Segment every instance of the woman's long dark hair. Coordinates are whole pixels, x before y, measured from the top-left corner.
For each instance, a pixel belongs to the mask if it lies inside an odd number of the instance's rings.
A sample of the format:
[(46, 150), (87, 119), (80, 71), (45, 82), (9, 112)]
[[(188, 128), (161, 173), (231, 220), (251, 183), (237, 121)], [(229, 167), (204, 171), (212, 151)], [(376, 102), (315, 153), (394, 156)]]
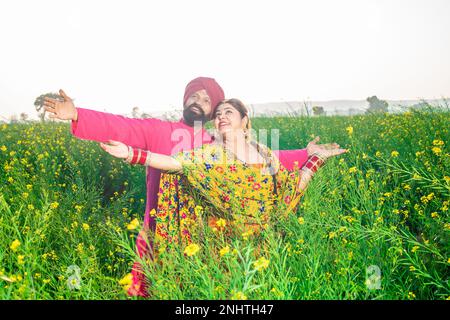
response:
[[(276, 178), (277, 167), (275, 167), (275, 160), (273, 155), (265, 145), (260, 144), (256, 141), (252, 139), (250, 132), (251, 127), (251, 123), (250, 119), (248, 115), (248, 110), (241, 100), (235, 98), (227, 99), (220, 102), (216, 109), (220, 106), (224, 104), (229, 104), (235, 108), (240, 114), (242, 119), (246, 116), (248, 120), (245, 128), (247, 133), (246, 133), (245, 137), (248, 142), (253, 145), (264, 159), (269, 167), (269, 171), (271, 175), (273, 180), (274, 190), (273, 189), (274, 194), (277, 194), (277, 176)], [(214, 113), (212, 119), (216, 119), (216, 113)]]

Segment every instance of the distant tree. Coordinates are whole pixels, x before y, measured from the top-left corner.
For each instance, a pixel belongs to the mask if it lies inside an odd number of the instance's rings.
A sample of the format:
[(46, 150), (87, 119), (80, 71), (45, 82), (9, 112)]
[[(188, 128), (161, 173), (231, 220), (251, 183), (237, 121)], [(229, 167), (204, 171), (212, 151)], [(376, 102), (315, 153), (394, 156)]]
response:
[(422, 101), (420, 102), (415, 104), (410, 107), (412, 109), (426, 109), (432, 107), (427, 101)]
[(174, 121), (179, 120), (181, 116), (179, 111), (169, 111), (162, 114), (160, 118), (163, 120), (170, 121)]
[(323, 106), (313, 106), (312, 111), (313, 109), (313, 115), (317, 115), (315, 116), (321, 115), (325, 115), (325, 112)]
[(55, 93), (47, 93), (41, 95), (35, 99), (34, 105), (41, 121), (44, 122), (45, 120), (45, 116), (46, 112), (44, 108), (44, 98), (47, 97), (57, 99), (61, 99), (61, 97), (59, 94)]
[(132, 117), (135, 118), (141, 118), (141, 116), (140, 112), (139, 107), (134, 107), (132, 110)]
[(28, 114), (27, 114), (23, 112), (23, 113), (20, 114), (20, 120), (24, 122), (27, 121), (28, 117)]
[(389, 106), (387, 102), (383, 100), (379, 100), (376, 95), (371, 97), (369, 97), (365, 100), (369, 103), (369, 107), (366, 111), (366, 113), (372, 113), (383, 112), (387, 112), (388, 110), (388, 106)]
[(307, 116), (310, 117), (310, 112), (309, 111), (308, 104), (305, 100), (304, 103), (303, 101), (306, 112)]
[(348, 110), (348, 114), (349, 116), (356, 115), (360, 113), (360, 110), (355, 108), (349, 108)]
[(10, 123), (16, 123), (18, 122), (18, 118), (16, 114), (14, 114), (10, 116), (9, 119)]

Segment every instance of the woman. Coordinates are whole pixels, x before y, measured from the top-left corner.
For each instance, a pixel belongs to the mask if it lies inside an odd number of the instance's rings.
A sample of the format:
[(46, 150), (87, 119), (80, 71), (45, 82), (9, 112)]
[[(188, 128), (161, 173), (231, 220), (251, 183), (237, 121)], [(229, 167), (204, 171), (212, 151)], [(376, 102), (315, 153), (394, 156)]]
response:
[[(347, 152), (335, 144), (327, 148), (317, 148), (302, 168), (291, 171), (286, 170), (269, 148), (252, 140), (249, 131), (251, 127), (247, 109), (242, 102), (236, 99), (224, 100), (216, 109), (213, 118), (217, 135), (214, 142), (197, 149), (181, 152), (173, 156), (168, 156), (129, 147), (120, 142), (110, 141), (110, 145), (101, 144), (102, 148), (112, 155), (126, 160), (130, 163), (147, 165), (168, 172), (161, 177), (156, 215), (155, 248), (159, 250), (168, 247), (181, 244), (186, 245), (198, 240), (200, 220), (196, 208), (198, 204), (194, 199), (198, 199), (212, 209), (207, 219), (210, 226), (227, 226), (228, 235), (251, 234), (258, 234), (277, 213), (276, 219), (286, 216), (295, 209), (313, 175), (326, 159)], [(134, 272), (133, 290), (143, 288), (139, 283), (143, 280), (141, 274)]]

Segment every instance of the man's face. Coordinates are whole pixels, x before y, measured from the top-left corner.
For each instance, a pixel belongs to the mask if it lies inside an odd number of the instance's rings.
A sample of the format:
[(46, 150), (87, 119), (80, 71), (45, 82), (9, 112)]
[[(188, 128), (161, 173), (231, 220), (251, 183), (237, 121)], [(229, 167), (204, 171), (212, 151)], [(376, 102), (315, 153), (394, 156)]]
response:
[(191, 95), (187, 100), (184, 106), (183, 115), (185, 122), (189, 125), (193, 126), (195, 121), (200, 121), (204, 123), (210, 120), (210, 116), (212, 108), (211, 104), (211, 100), (205, 89), (198, 91)]

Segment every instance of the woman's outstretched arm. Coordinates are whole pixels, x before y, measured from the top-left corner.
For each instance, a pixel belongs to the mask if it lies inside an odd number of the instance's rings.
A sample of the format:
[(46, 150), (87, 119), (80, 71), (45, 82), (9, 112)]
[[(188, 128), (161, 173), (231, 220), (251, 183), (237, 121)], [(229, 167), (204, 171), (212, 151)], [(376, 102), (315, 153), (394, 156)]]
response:
[(325, 161), (325, 159), (320, 157), (318, 154), (312, 154), (314, 155), (308, 157), (307, 161), (305, 163), (301, 168), (299, 174), (300, 177), (299, 182), (297, 187), (301, 194), (304, 194), (309, 183), (312, 179), (313, 176), (320, 167), (324, 165)]
[(148, 151), (130, 147), (122, 143), (117, 141), (109, 140), (109, 144), (100, 143), (101, 148), (113, 156), (123, 159), (132, 164), (140, 164), (152, 167), (159, 170), (175, 172), (180, 172), (182, 169), (182, 163), (173, 157)]
[(301, 168), (300, 177), (298, 187), (302, 194), (304, 193), (308, 185), (316, 171), (322, 166), (323, 166), (326, 160), (331, 157), (340, 155), (347, 152), (347, 149), (342, 149), (339, 145), (335, 143), (318, 145), (317, 143), (320, 139), (320, 137), (315, 137), (307, 146), (307, 150), (309, 155), (310, 155), (306, 161)]

